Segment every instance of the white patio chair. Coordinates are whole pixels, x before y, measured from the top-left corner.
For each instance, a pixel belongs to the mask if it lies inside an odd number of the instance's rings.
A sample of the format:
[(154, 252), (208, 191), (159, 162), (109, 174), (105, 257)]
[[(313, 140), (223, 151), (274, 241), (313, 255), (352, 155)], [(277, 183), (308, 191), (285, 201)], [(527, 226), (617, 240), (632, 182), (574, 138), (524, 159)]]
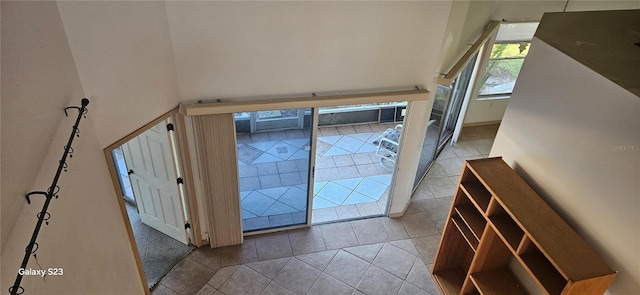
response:
[[(389, 128), (372, 143), (377, 145), (376, 153), (375, 154), (380, 157), (380, 162), (381, 166), (387, 170), (392, 171), (395, 164), (399, 147), (399, 138), (403, 127), (400, 123), (393, 128), (394, 129)], [(430, 120), (427, 125), (427, 128), (433, 124), (434, 124), (436, 120)]]
[(401, 133), (402, 129), (402, 125), (400, 124), (395, 126), (395, 128), (389, 128), (378, 137), (379, 138), (372, 142), (377, 146), (376, 152), (375, 154), (380, 157), (380, 162), (381, 166), (387, 170), (392, 171), (393, 167), (396, 161), (399, 145), (399, 140)]

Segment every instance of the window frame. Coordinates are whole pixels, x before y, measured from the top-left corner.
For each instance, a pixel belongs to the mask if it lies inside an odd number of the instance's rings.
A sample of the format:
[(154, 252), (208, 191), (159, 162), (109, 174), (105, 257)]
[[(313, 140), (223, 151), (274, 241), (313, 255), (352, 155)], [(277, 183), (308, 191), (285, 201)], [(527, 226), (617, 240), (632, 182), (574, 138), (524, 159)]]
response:
[(513, 93), (504, 93), (479, 95), (482, 84), (482, 79), (487, 67), (491, 54), (492, 49), (494, 44), (507, 43), (513, 43), (526, 42), (531, 43), (540, 22), (512, 22), (502, 21), (496, 29), (489, 41), (485, 43), (483, 48), (484, 52), (482, 55), (479, 67), (479, 72), (475, 79), (475, 84), (473, 92), (473, 97), (476, 101), (493, 100), (500, 100), (509, 99)]
[[(492, 50), (488, 50), (484, 67), (483, 76), (477, 78), (482, 79), (486, 73), (490, 61), (499, 60), (509, 60), (520, 59), (525, 60), (527, 56), (521, 57), (507, 57), (491, 58), (491, 53), (495, 45), (500, 44), (515, 44), (523, 42), (529, 43), (527, 50), (530, 50), (532, 40), (499, 40), (491, 43), (490, 48)], [(485, 100), (494, 100), (509, 99), (514, 91), (503, 93), (481, 94), (481, 90), (484, 85), (484, 81), (479, 81), (482, 82), (478, 84), (476, 99), (480, 101)]]

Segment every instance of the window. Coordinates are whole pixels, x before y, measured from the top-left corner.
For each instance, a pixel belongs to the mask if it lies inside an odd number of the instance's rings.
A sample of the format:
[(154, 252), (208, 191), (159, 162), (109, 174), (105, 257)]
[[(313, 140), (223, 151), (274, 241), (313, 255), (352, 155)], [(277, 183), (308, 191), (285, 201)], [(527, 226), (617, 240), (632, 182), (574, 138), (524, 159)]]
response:
[(492, 49), (483, 78), (479, 94), (479, 99), (486, 98), (509, 96), (512, 92), (519, 73), (530, 46), (530, 42), (510, 42), (506, 43), (497, 43), (493, 45)]
[(481, 87), (477, 99), (494, 99), (509, 98), (512, 92), (522, 65), (527, 54), (532, 40), (539, 23), (537, 22), (530, 22), (514, 23), (502, 22), (498, 30), (495, 42), (492, 47), (490, 52), (485, 53), (487, 59), (485, 72), (480, 82)]

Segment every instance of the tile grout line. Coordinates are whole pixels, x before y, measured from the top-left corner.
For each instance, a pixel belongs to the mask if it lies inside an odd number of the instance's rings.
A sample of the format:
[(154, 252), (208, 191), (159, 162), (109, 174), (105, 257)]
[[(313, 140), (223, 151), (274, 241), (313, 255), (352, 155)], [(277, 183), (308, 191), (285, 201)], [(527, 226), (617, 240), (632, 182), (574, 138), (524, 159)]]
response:
[(359, 240), (357, 234), (356, 234), (352, 224), (353, 221), (349, 221), (348, 223), (350, 228), (351, 228), (351, 230), (355, 237), (358, 244), (358, 245), (362, 245)]

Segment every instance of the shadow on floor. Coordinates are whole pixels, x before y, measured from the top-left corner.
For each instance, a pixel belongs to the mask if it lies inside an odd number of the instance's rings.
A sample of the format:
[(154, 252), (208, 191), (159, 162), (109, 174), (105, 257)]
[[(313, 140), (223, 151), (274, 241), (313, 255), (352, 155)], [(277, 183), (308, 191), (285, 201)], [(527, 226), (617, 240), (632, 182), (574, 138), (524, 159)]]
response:
[(194, 249), (194, 247), (186, 245), (142, 223), (140, 216), (137, 212), (136, 207), (127, 202), (125, 202), (132, 228), (147, 280), (149, 289), (157, 284), (168, 272)]

